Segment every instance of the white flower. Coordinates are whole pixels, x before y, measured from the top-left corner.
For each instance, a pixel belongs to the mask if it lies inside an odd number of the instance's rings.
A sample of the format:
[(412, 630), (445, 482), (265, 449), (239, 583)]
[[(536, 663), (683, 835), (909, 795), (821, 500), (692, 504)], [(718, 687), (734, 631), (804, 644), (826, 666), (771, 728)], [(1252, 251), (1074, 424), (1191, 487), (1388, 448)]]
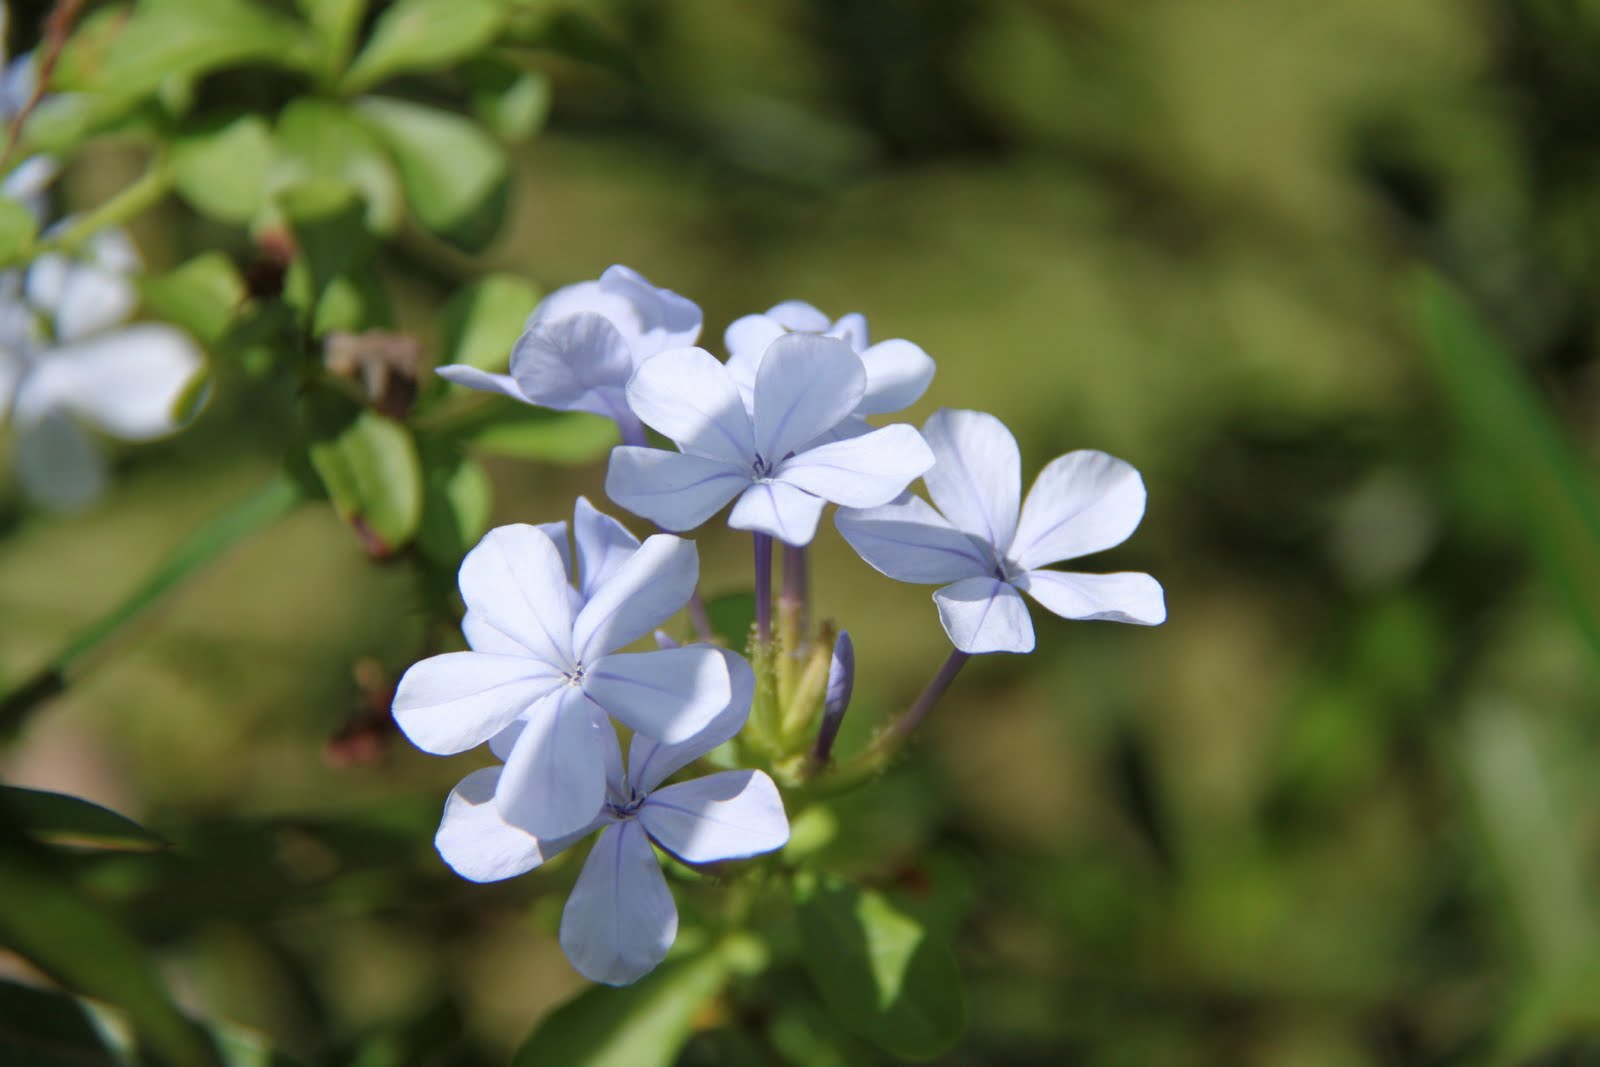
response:
[(842, 535), (873, 568), (898, 581), (945, 585), (934, 594), (941, 621), (955, 647), (965, 653), (1028, 652), (1034, 647), (1034, 630), (1020, 593), (1025, 591), (1049, 611), (1069, 619), (1094, 619), (1154, 625), (1166, 620), (1163, 588), (1143, 573), (1083, 574), (1040, 569), (1046, 565), (1098, 552), (1124, 542), (1142, 519), (1146, 496), (1140, 475), (1128, 464), (1099, 451), (1077, 451), (1055, 459), (1040, 472), (1019, 512), (1020, 458), (1015, 438), (996, 417), (981, 412), (944, 409), (930, 417), (922, 432), (938, 460), (923, 478), (936, 509), (910, 493), (888, 505), (867, 510), (841, 509), (835, 520)]
[(628, 380), (642, 361), (664, 350), (692, 345), (699, 336), (702, 320), (699, 306), (674, 292), (651, 285), (642, 275), (622, 265), (608, 267), (598, 281), (578, 283), (552, 292), (533, 311), (511, 354), (509, 374), (493, 374), (468, 365), (446, 365), (436, 370), (445, 379), (472, 388), (499, 392), (530, 404), (558, 410), (591, 412), (615, 420), (626, 443), (643, 442), (639, 421), (629, 409), (625, 393)]
[(847, 314), (834, 322), (811, 304), (788, 300), (762, 314), (744, 316), (728, 326), (724, 338), (729, 354), (727, 366), (748, 407), (753, 403), (754, 386), (760, 363), (773, 341), (789, 332), (812, 333), (843, 340), (860, 356), (866, 375), (866, 385), (857, 408), (829, 433), (832, 439), (858, 435), (872, 429), (863, 416), (898, 412), (916, 402), (927, 389), (935, 373), (935, 363), (919, 346), (901, 338), (870, 344), (866, 319), (858, 313)]
[(537, 836), (508, 819), (495, 799), (505, 792), (504, 769), (490, 766), (465, 777), (450, 794), (435, 841), (442, 858), (462, 876), (478, 882), (502, 880), (525, 872), (597, 830), (601, 830), (563, 911), (559, 940), (573, 965), (590, 980), (616, 985), (632, 983), (657, 965), (671, 946), (677, 931), (677, 910), (651, 846), (651, 840), (686, 863), (705, 863), (747, 857), (781, 848), (790, 834), (780, 795), (769, 777), (757, 770), (724, 771), (666, 786), (661, 782), (737, 733), (747, 718), (754, 689), (754, 674), (741, 656), (718, 649), (733, 682), (728, 706), (697, 734), (672, 746), (634, 734), (625, 771), (614, 732), (606, 731), (604, 806), (596, 817), (578, 832), (557, 838)]
[(602, 805), (606, 781), (603, 762), (608, 713), (646, 737), (676, 744), (700, 730), (728, 703), (729, 683), (723, 660), (714, 650), (697, 647), (627, 654), (614, 651), (647, 634), (685, 605), (699, 576), (695, 545), (671, 535), (653, 535), (615, 565), (578, 606), (561, 556), (548, 534), (534, 526), (515, 525), (492, 529), (464, 559), (458, 579), (467, 611), (462, 628), (472, 650), (435, 656), (413, 665), (400, 680), (393, 704), (394, 719), (415, 745), (434, 754), (453, 754), (487, 741), (520, 718), (524, 727), (507, 761), (498, 802), (503, 815), (542, 837), (558, 837), (588, 825)]
[(606, 485), (607, 494), (620, 505), (671, 530), (691, 530), (735, 498), (729, 526), (760, 532), (797, 546), (810, 543), (826, 501), (865, 508), (889, 502), (933, 462), (933, 457), (913, 426), (898, 424), (832, 443), (813, 445), (857, 409), (866, 388), (866, 376), (860, 359), (842, 340), (794, 332), (776, 339), (761, 362), (748, 411), (727, 367), (701, 348), (666, 351), (642, 364), (627, 387), (628, 402), (643, 421), (678, 444), (680, 453), (626, 445), (613, 450)]
[(8, 417), (15, 426), (14, 458), (23, 490), (43, 505), (62, 511), (84, 507), (104, 492), (106, 467), (96, 445), (79, 427), (83, 422), (115, 438), (143, 442), (178, 430), (177, 405), (204, 365), (198, 347), (182, 332), (165, 324), (141, 323), (116, 328), (136, 307), (137, 294), (128, 276), (139, 267), (136, 251), (120, 231), (108, 230), (94, 236), (85, 262), (54, 254), (39, 257), (25, 272), (0, 275), (0, 421)]

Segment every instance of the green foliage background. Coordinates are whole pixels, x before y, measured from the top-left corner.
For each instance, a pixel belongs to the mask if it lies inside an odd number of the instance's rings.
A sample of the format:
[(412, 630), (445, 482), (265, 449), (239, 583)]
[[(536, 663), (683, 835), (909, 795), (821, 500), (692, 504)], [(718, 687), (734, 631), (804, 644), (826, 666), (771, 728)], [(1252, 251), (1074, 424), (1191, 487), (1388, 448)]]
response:
[[(950, 935), (967, 992), (968, 1032), (939, 1062), (957, 1065), (1360, 1065), (1596, 1062), (1600, 1053), (1600, 713), (1595, 697), (1600, 559), (1592, 499), (1595, 438), (1600, 6), (1586, 0), (1095, 3), (1091, 0), (555, 2), (513, 5), (535, 30), (500, 57), (548, 90), (549, 122), (510, 151), (502, 227), (469, 216), (480, 206), (427, 150), (388, 177), (433, 207), (393, 229), (357, 318), (418, 335), (430, 363), (456, 338), (444, 303), (464, 285), (498, 272), (548, 290), (623, 262), (703, 304), (711, 348), (730, 319), (790, 297), (869, 316), (875, 336), (915, 339), (940, 365), (915, 420), (942, 405), (993, 411), (1016, 431), (1029, 471), (1069, 448), (1103, 448), (1139, 466), (1151, 493), (1144, 527), (1096, 569), (1147, 569), (1166, 585), (1171, 620), (1158, 630), (1065, 623), (1036, 612), (1037, 653), (973, 661), (907, 761), (881, 783), (837, 802), (828, 863)], [(0, 753), (5, 780), (88, 797), (135, 818), (177, 847), (78, 860), (70, 874), (151, 950), (179, 1003), (196, 1015), (239, 1023), (305, 1064), (504, 1063), (532, 1028), (580, 988), (553, 936), (574, 863), (488, 888), (455, 879), (430, 848), (443, 796), (481, 757), (428, 758), (389, 738), (381, 760), (326, 759), (328, 740), (384, 705), (383, 686), (442, 637), (424, 624), (439, 594), (398, 558), (376, 564), (333, 508), (304, 505), (223, 556), (107, 645)], [(218, 354), (208, 404), (186, 434), (123, 455), (115, 492), (91, 514), (62, 520), (0, 504), (0, 684), (19, 681), (114, 608), (193, 530), (270, 479), (300, 437), (295, 383)], [(757, 982), (737, 958), (708, 982), (702, 958), (676, 966), (697, 994), (675, 1015), (652, 990), (614, 1004), (615, 1018), (687, 1018), (686, 1064), (866, 1065), (883, 1055), (833, 1030), (800, 971)], [(813, 559), (819, 610), (852, 630), (861, 667), (844, 747), (914, 695), (947, 646), (925, 589), (880, 580), (825, 526)], [(214, 248), (242, 268), (258, 258), (225, 187), (251, 175), (249, 120), (199, 191), (162, 199), (131, 228), (157, 274)], [(191, 116), (282, 122), (309, 92), (261, 55), (226, 55), (192, 85)], [(489, 457), (493, 522), (563, 519), (580, 491), (600, 504), (603, 466)], [(356, 63), (340, 89), (462, 109), (476, 74)], [(59, 190), (72, 208), (94, 207), (141, 175), (147, 149), (113, 135), (76, 157)], [(748, 543), (713, 524), (699, 539), (710, 593), (748, 588)], [(543, 108), (542, 90), (485, 111), (455, 163)], [(589, 1050), (609, 1018), (568, 1011), (549, 1033)], [(330, 134), (308, 165), (337, 172), (360, 133)], [(225, 18), (206, 4), (165, 0), (178, 26)], [(621, 1034), (600, 1063), (640, 1064)], [(37, 25), (13, 15), (14, 46)], [(132, 54), (117, 77), (148, 76)]]

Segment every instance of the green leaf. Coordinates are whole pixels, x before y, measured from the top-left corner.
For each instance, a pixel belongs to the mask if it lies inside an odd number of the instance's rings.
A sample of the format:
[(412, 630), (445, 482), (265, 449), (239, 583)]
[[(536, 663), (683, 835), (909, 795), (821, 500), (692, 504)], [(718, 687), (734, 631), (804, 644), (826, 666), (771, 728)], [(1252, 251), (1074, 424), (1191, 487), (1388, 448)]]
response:
[(125, 101), (149, 95), (169, 77), (192, 77), (220, 67), (256, 61), (291, 68), (302, 68), (312, 51), (298, 24), (248, 0), (207, 0), (202, 11), (190, 0), (146, 0), (136, 5), (131, 16), (114, 27), (102, 27), (97, 52), (76, 57), (72, 81), (63, 88), (80, 89)]
[(338, 276), (328, 285), (316, 306), (312, 324), (312, 334), (319, 336), (338, 330), (358, 333), (367, 329), (387, 327), (393, 323), (392, 305), (378, 273), (371, 269), (360, 269)]
[(491, 519), (492, 487), (489, 477), (480, 464), (467, 457), (445, 453), (438, 456), (429, 456), (425, 462), (423, 516), (417, 534), (417, 543), (422, 552), (435, 562), (454, 568), (465, 554), (487, 531)]
[(611, 420), (585, 413), (549, 413), (510, 401), (505, 406), (506, 416), (474, 430), (467, 438), (474, 450), (483, 454), (574, 465), (591, 462), (608, 454), (619, 441), (615, 425)]
[(339, 516), (360, 531), (372, 555), (385, 557), (408, 543), (417, 530), (422, 514), (423, 484), (420, 464), (412, 435), (405, 426), (369, 410), (355, 410), (349, 402), (333, 393), (322, 393), (308, 399), (308, 413), (313, 437), (307, 453)]
[(45, 844), (142, 851), (164, 848), (165, 843), (129, 818), (81, 798), (65, 794), (10, 786), (0, 786), (0, 811), (28, 836)]
[(332, 82), (348, 59), (355, 34), (359, 27), (366, 8), (366, 0), (299, 0), (299, 6), (308, 23), (313, 27), (321, 47), (321, 60), (318, 65), (326, 82)]
[(8, 198), (0, 198), (0, 263), (11, 263), (20, 260), (36, 234), (36, 222), (32, 214), (23, 204)]
[(525, 322), (539, 300), (539, 290), (521, 277), (508, 274), (491, 274), (457, 291), (444, 306), (440, 364), (460, 363), (495, 372), (505, 372), (511, 349), (523, 330)]
[(542, 1021), (519, 1049), (512, 1062), (517, 1067), (670, 1067), (689, 1036), (694, 1016), (704, 1002), (719, 991), (727, 977), (728, 966), (722, 954), (714, 951), (668, 961), (633, 985), (620, 988), (593, 987), (558, 1008)]
[(1518, 532), (1528, 539), (1548, 581), (1565, 600), (1595, 648), (1600, 653), (1600, 510), (1589, 475), (1551, 412), (1497, 340), (1483, 328), (1462, 298), (1437, 277), (1425, 274), (1419, 284), (1420, 307), (1436, 372), (1467, 441), (1497, 473), (1495, 484), (1514, 501)]
[(268, 176), (276, 155), (270, 127), (259, 115), (247, 114), (213, 121), (201, 129), (181, 134), (173, 142), (173, 172), (176, 189), (200, 212), (221, 221), (242, 225), (254, 220), (266, 205), (268, 193)]
[(221, 1062), (210, 1040), (176, 1009), (153, 963), (121, 925), (87, 900), (56, 870), (50, 856), (8, 824), (0, 825), (0, 915), (0, 942), (71, 990), (110, 1002), (122, 1008), (147, 1047), (175, 1067), (217, 1067)]
[(514, 143), (525, 141), (541, 129), (549, 115), (551, 96), (550, 80), (541, 72), (523, 69), (497, 58), (484, 57), (467, 64), (460, 72), (469, 87), (471, 105), (479, 120), (503, 141)]
[(372, 246), (372, 239), (365, 222), (366, 210), (362, 199), (350, 185), (329, 178), (296, 185), (280, 192), (276, 199), (288, 217), (302, 258), (310, 274), (310, 300), (314, 304), (334, 280), (365, 261)]
[(741, 592), (719, 596), (709, 601), (706, 608), (713, 632), (729, 648), (743, 651), (750, 639), (755, 620), (755, 599), (753, 593)]
[(274, 188), (329, 179), (345, 183), (358, 190), (366, 202), (368, 227), (380, 235), (393, 232), (402, 218), (402, 194), (398, 178), (382, 144), (345, 106), (311, 97), (300, 97), (284, 108), (278, 119), (277, 132), (279, 155), (270, 178)]
[(478, 52), (492, 42), (504, 20), (505, 6), (495, 0), (398, 0), (381, 15), (368, 42), (344, 76), (341, 88), (348, 93), (360, 92), (396, 74), (408, 71), (440, 70)]
[(144, 276), (140, 282), (146, 308), (157, 317), (181, 326), (208, 346), (215, 346), (226, 336), (246, 295), (245, 286), (233, 262), (221, 252), (211, 251), (191, 259), (165, 274)]
[(509, 164), (502, 149), (482, 129), (464, 117), (425, 106), (387, 98), (367, 97), (356, 102), (358, 111), (388, 147), (398, 168), (408, 203), (419, 221), (431, 231), (472, 246), (484, 237), (485, 228), (491, 237), (503, 208)]
[(949, 947), (880, 895), (828, 877), (803, 879), (797, 886), (798, 919), (807, 970), (831, 1011), (843, 1025), (897, 1056), (914, 1060), (928, 1060), (953, 1047), (965, 1027), (965, 1007), (957, 965)]

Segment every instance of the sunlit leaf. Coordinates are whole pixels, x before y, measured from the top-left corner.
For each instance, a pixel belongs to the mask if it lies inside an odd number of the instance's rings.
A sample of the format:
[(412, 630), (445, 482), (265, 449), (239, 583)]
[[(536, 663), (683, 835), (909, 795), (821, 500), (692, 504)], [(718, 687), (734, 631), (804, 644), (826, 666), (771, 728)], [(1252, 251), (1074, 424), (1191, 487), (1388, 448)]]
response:
[(447, 566), (454, 566), (489, 528), (493, 498), (491, 482), (480, 464), (468, 457), (443, 453), (425, 458), (423, 517), (417, 533), (417, 545), (430, 559)]
[(7, 198), (0, 198), (0, 263), (13, 262), (19, 258), (36, 234), (36, 222), (31, 212), (20, 202)]
[(141, 285), (147, 309), (157, 317), (181, 326), (207, 345), (215, 345), (226, 335), (246, 294), (243, 281), (232, 261), (221, 252), (212, 251), (201, 254), (164, 274), (143, 276)]
[(666, 962), (633, 985), (621, 988), (593, 987), (552, 1012), (524, 1042), (513, 1060), (513, 1067), (542, 1067), (556, 1063), (566, 1067), (671, 1067), (691, 1032), (694, 1015), (721, 987), (727, 976), (727, 963), (717, 951)]
[(444, 307), (439, 364), (466, 364), (492, 371), (504, 372), (513, 345), (522, 332), (526, 320), (538, 301), (540, 292), (531, 283), (515, 275), (490, 274), (456, 292)]
[(359, 28), (367, 5), (366, 0), (298, 0), (298, 4), (307, 21), (314, 29), (322, 54), (320, 68), (330, 80), (348, 60), (355, 33)]
[(474, 450), (480, 454), (567, 464), (587, 463), (607, 455), (619, 440), (615, 425), (611, 420), (584, 413), (548, 413), (509, 402), (500, 409), (506, 412), (505, 417), (485, 425), (471, 433), (468, 439)]
[(505, 6), (495, 0), (398, 0), (384, 11), (366, 44), (344, 76), (342, 87), (346, 92), (360, 92), (393, 75), (407, 71), (441, 69), (480, 51), (493, 40), (505, 16)]
[(502, 209), (509, 164), (503, 151), (478, 125), (461, 116), (430, 107), (388, 98), (366, 97), (357, 102), (358, 111), (388, 147), (397, 165), (407, 201), (419, 221), (430, 230), (469, 245), (481, 239), (486, 210), (491, 215)]
[(470, 88), (470, 99), (474, 113), (499, 139), (514, 143), (526, 140), (542, 127), (549, 113), (551, 94), (549, 78), (541, 72), (523, 69), (500, 59), (483, 57), (465, 66), (460, 73)]
[(338, 397), (318, 396), (308, 401), (312, 438), (308, 456), (339, 516), (358, 530), (371, 553), (383, 557), (404, 546), (416, 532), (422, 513), (423, 486), (421, 469), (411, 432), (401, 424), (364, 408), (352, 415)]
[(805, 879), (797, 889), (798, 918), (807, 969), (833, 1015), (848, 1028), (895, 1055), (914, 1060), (931, 1059), (953, 1046), (965, 1027), (965, 1007), (959, 972), (949, 946), (877, 893), (829, 878)]
[(207, 125), (204, 129), (182, 134), (173, 141), (173, 172), (176, 189), (200, 211), (221, 221), (244, 225), (257, 217), (265, 205), (268, 191), (268, 175), (276, 155), (270, 127), (259, 115), (247, 114)]
[(367, 225), (376, 233), (389, 233), (398, 225), (403, 213), (400, 182), (383, 146), (350, 111), (339, 103), (303, 96), (291, 102), (279, 115), (277, 129), (279, 151), (271, 177), (273, 188), (309, 181), (330, 180), (344, 182), (357, 190), (367, 203)]

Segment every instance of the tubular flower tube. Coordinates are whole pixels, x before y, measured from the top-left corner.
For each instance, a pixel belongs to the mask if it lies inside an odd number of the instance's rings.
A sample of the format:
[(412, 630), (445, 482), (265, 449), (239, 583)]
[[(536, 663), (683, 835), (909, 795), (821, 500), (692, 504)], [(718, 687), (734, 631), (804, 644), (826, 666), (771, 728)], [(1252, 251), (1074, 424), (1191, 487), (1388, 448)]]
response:
[(1126, 541), (1142, 518), (1147, 494), (1135, 468), (1100, 451), (1082, 450), (1056, 458), (1042, 470), (1020, 507), (1020, 456), (1014, 437), (996, 417), (980, 412), (943, 409), (929, 419), (922, 432), (938, 460), (923, 478), (935, 507), (909, 493), (884, 506), (868, 509), (843, 508), (835, 519), (840, 532), (869, 565), (895, 580), (943, 586), (933, 594), (942, 623), (955, 648), (965, 653), (1028, 652), (1034, 648), (1034, 632), (1022, 592), (1062, 618), (1157, 625), (1166, 619), (1162, 586), (1146, 573), (1084, 574), (1043, 569), (1048, 565), (1101, 551)]

